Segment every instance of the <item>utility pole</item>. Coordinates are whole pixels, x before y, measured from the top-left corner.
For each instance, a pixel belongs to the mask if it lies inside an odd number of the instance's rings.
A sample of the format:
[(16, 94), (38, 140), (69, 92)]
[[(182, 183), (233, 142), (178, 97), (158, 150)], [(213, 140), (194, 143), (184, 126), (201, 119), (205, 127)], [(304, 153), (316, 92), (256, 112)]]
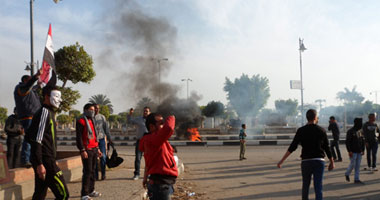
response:
[(181, 81), (186, 81), (187, 83), (187, 101), (189, 97), (189, 81), (193, 81), (189, 78), (185, 79), (181, 79)]
[(304, 109), (303, 92), (304, 88), (303, 87), (303, 83), (302, 66), (302, 52), (306, 50), (307, 50), (304, 45), (303, 43), (303, 39), (299, 38), (299, 48), (300, 64), (300, 73), (301, 89), (301, 112), (302, 122), (301, 126), (305, 125), (304, 124)]

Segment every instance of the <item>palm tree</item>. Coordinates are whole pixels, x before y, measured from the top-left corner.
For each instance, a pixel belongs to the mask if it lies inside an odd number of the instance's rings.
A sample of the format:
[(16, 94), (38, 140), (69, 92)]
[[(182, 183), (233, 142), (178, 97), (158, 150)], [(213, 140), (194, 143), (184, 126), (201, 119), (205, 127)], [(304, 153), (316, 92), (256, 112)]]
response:
[(337, 93), (337, 99), (338, 99), (346, 103), (361, 103), (364, 99), (364, 98), (361, 93), (357, 92), (356, 90), (356, 86), (354, 86), (352, 90), (348, 89), (349, 88), (344, 88), (344, 91), (341, 91)]
[(104, 105), (108, 107), (111, 114), (113, 113), (113, 105), (112, 105), (110, 100), (106, 95), (100, 94), (96, 94), (98, 95), (93, 95), (89, 100), (89, 102), (95, 104)]

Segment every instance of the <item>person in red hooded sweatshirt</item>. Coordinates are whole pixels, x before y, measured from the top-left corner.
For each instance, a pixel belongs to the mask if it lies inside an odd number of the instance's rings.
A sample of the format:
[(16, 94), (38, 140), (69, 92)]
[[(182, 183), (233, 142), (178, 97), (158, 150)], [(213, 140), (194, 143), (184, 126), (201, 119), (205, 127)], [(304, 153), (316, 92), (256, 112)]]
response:
[(146, 117), (146, 126), (149, 132), (144, 135), (140, 141), (140, 145), (139, 147), (140, 151), (144, 152), (145, 167), (143, 183), (143, 187), (148, 189), (148, 195), (150, 200), (170, 200), (174, 190), (173, 186), (175, 183), (178, 175), (178, 171), (174, 157), (174, 151), (168, 140), (174, 132), (175, 124), (175, 116), (168, 116), (165, 122), (160, 114), (152, 113)]

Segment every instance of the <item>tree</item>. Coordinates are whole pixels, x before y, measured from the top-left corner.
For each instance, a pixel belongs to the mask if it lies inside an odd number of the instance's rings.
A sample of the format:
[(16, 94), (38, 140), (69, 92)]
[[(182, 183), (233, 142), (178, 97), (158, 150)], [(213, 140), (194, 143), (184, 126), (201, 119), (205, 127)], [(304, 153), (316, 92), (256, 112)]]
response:
[(154, 102), (148, 97), (144, 97), (137, 103), (134, 114), (137, 115), (141, 115), (142, 111), (143, 113), (143, 108), (147, 106), (149, 107), (151, 111), (152, 111), (156, 110), (157, 106), (158, 105)]
[(111, 129), (116, 123), (117, 126), (118, 124), (119, 120), (118, 122), (119, 116), (120, 115), (111, 114), (109, 117), (108, 121), (109, 121)]
[(110, 115), (109, 107), (108, 107), (105, 105), (100, 105), (99, 108), (99, 113), (105, 116), (106, 120), (107, 118), (107, 121)]
[(95, 76), (95, 72), (93, 69), (93, 62), (91, 56), (87, 54), (83, 47), (78, 44), (78, 41), (75, 45), (65, 46), (60, 49), (54, 54), (55, 58), (55, 62), (57, 75), (58, 79), (63, 82), (62, 87), (60, 88), (62, 95), (62, 99), (64, 100), (61, 104), (60, 108), (58, 109), (58, 113), (62, 111), (66, 112), (70, 110), (72, 105), (75, 105), (80, 97), (80, 93), (70, 87), (65, 87), (67, 82), (70, 81), (74, 84), (79, 82), (90, 83)]
[(364, 98), (361, 93), (357, 92), (356, 90), (356, 86), (354, 86), (352, 90), (347, 89), (349, 88), (344, 88), (344, 91), (341, 91), (337, 93), (337, 99), (342, 101), (346, 104), (349, 103), (347, 104), (361, 103), (364, 99)]
[(66, 87), (65, 86), (68, 80), (75, 84), (79, 82), (90, 83), (96, 75), (95, 71), (93, 69), (93, 62), (92, 58), (77, 41), (75, 45), (65, 46), (60, 49), (54, 54), (55, 58), (55, 62), (57, 74), (59, 79), (63, 81), (62, 87)]
[(79, 91), (71, 89), (71, 87), (61, 88), (63, 87), (58, 87), (61, 92), (63, 101), (61, 102), (60, 106), (57, 110), (58, 114), (59, 113), (63, 111), (66, 112), (70, 110), (72, 105), (74, 105), (76, 104), (78, 100), (81, 96), (79, 93)]
[(226, 83), (225, 81), (224, 91), (227, 92), (227, 98), (232, 106), (240, 117), (244, 117), (251, 116), (256, 117), (261, 109), (265, 106), (270, 95), (269, 91), (269, 87), (268, 85), (269, 81), (266, 77), (262, 77), (259, 75), (253, 75), (250, 79), (247, 74), (242, 74), (241, 78), (236, 78), (234, 82), (226, 77)]
[(213, 117), (220, 116), (224, 114), (224, 107), (223, 103), (222, 103), (218, 101), (212, 101), (207, 104), (203, 110), (202, 108), (202, 114), (207, 117)]
[(126, 112), (122, 112), (118, 114), (119, 118), (118, 116), (118, 122), (121, 124), (126, 124), (127, 122), (127, 117), (128, 113)]
[(72, 122), (72, 119), (69, 115), (65, 114), (61, 114), (57, 116), (57, 121), (60, 125), (64, 125), (68, 124)]
[(289, 100), (276, 100), (275, 103), (275, 107), (278, 113), (286, 117), (287, 116), (293, 116), (297, 114), (297, 110), (298, 102), (297, 100), (287, 99)]
[(69, 111), (69, 115), (72, 119), (76, 119), (80, 117), (81, 116), (81, 112), (78, 110), (73, 109), (75, 110), (71, 110)]
[(5, 124), (5, 122), (8, 116), (7, 115), (7, 108), (3, 107), (0, 106), (0, 124)]
[(101, 94), (96, 94), (98, 95), (93, 95), (89, 100), (90, 103), (94, 104), (103, 105), (107, 106), (110, 113), (112, 114), (113, 112), (113, 106), (110, 99), (105, 95)]

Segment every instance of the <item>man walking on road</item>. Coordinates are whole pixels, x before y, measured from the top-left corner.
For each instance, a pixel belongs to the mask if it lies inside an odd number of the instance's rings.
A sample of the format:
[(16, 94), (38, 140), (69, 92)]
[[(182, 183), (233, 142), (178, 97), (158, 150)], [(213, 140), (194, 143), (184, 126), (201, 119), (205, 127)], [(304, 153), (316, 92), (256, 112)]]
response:
[(350, 129), (348, 130), (346, 138), (346, 147), (351, 161), (345, 173), (345, 177), (347, 182), (351, 182), (349, 176), (351, 173), (354, 168), (355, 170), (354, 183), (360, 184), (364, 184), (361, 182), (359, 178), (360, 170), (360, 166), (362, 155), (364, 155), (364, 138), (362, 132), (362, 118), (355, 118), (354, 121), (354, 126)]
[(144, 107), (143, 111), (143, 115), (139, 117), (133, 118), (132, 117), (134, 110), (135, 109), (131, 108), (128, 116), (127, 117), (128, 122), (129, 124), (133, 124), (137, 126), (136, 135), (135, 154), (135, 168), (133, 180), (138, 180), (140, 175), (140, 168), (141, 160), (143, 153), (139, 150), (139, 146), (140, 140), (143, 136), (144, 134), (148, 132), (147, 128), (145, 124), (147, 116), (150, 114), (150, 108), (148, 107)]
[(150, 200), (166, 200), (170, 199), (170, 196), (174, 191), (173, 185), (175, 184), (178, 173), (177, 166), (174, 157), (173, 149), (168, 140), (174, 132), (175, 124), (175, 116), (169, 116), (164, 123), (163, 116), (153, 113), (146, 118), (146, 126), (149, 132), (143, 136), (143, 137), (140, 141), (140, 145), (139, 147), (140, 151), (144, 152), (145, 166), (143, 185), (144, 188), (148, 187), (148, 195)]
[[(332, 131), (333, 139), (330, 144), (331, 144), (331, 149), (332, 155), (334, 159), (335, 162), (342, 162), (341, 151), (340, 153), (339, 144), (339, 137), (340, 133), (338, 125), (334, 116), (331, 116), (330, 119), (328, 129), (330, 131)], [(336, 148), (336, 152), (335, 154), (335, 150)]]
[(372, 113), (368, 115), (368, 122), (366, 122), (363, 126), (363, 131), (365, 139), (365, 144), (367, 152), (367, 162), (368, 168), (364, 168), (364, 170), (374, 171), (378, 171), (376, 167), (376, 162), (378, 146), (378, 139), (376, 135), (376, 132), (380, 134), (379, 129), (375, 121), (376, 118), (374, 113)]
[(302, 151), (301, 156), (302, 160), (301, 164), (302, 180), (303, 181), (302, 188), (302, 200), (308, 200), (310, 183), (313, 174), (314, 188), (315, 192), (316, 200), (323, 200), (322, 183), (325, 164), (324, 158), (326, 154), (329, 159), (330, 163), (327, 169), (331, 170), (335, 167), (334, 163), (329, 146), (326, 132), (324, 129), (317, 125), (318, 121), (317, 112), (313, 109), (309, 109), (306, 114), (306, 116), (308, 123), (304, 126), (298, 129), (294, 138), (287, 151), (284, 155), (282, 159), (278, 162), (277, 167), (280, 168), (283, 163), (291, 153), (297, 149), (299, 143), (302, 147)]

